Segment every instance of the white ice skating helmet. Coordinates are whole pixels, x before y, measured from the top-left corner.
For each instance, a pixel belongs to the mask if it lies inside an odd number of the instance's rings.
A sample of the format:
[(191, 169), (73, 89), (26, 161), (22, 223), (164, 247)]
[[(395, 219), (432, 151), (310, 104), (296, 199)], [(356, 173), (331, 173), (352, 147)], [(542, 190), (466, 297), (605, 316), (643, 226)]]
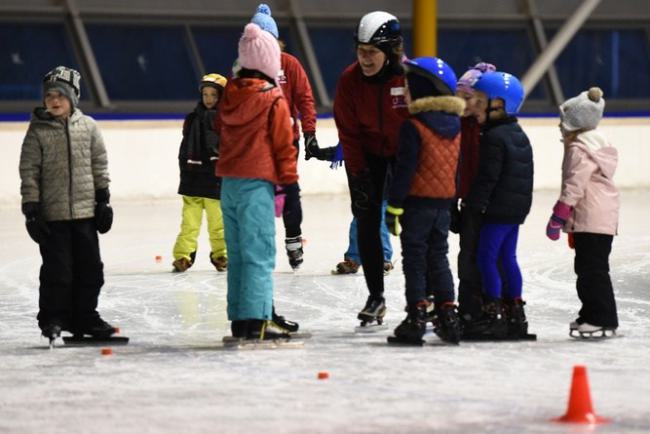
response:
[(367, 14), (362, 17), (355, 32), (354, 39), (357, 44), (368, 44), (377, 46), (383, 48), (389, 46), (398, 46), (402, 41), (401, 27), (398, 19), (393, 15), (383, 11), (376, 11)]

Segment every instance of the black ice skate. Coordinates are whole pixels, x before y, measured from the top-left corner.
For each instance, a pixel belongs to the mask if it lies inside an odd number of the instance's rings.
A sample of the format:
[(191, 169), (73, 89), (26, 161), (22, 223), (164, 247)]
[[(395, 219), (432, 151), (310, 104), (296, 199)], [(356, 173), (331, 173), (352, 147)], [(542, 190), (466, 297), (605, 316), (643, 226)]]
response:
[(504, 315), (500, 298), (486, 302), (483, 307), (483, 312), (482, 316), (472, 321), (471, 324), (467, 324), (463, 330), (462, 336), (462, 340), (505, 340), (508, 336), (508, 324)]
[(107, 344), (126, 345), (129, 341), (129, 337), (114, 336), (119, 333), (119, 329), (111, 325), (105, 321), (98, 315), (96, 315), (78, 323), (72, 331), (73, 337), (64, 337), (63, 339), (66, 345), (96, 345)]
[(59, 321), (53, 320), (48, 323), (41, 326), (41, 330), (42, 336), (46, 337), (49, 341), (50, 348), (52, 348), (56, 339), (60, 336), (63, 329), (63, 325)]
[(299, 329), (299, 323), (287, 320), (286, 320), (284, 316), (281, 316), (276, 313), (274, 306), (273, 305), (272, 312), (272, 319), (269, 324), (269, 326), (272, 330), (276, 330), (282, 333), (296, 333)]
[(570, 336), (574, 338), (585, 339), (603, 339), (608, 338), (617, 337), (616, 328), (614, 327), (607, 327), (595, 325), (590, 324), (586, 322), (578, 323), (576, 322), (574, 328), (574, 323), (570, 324)]
[(428, 321), (427, 312), (428, 302), (423, 300), (414, 305), (406, 307), (407, 314), (406, 318), (394, 329), (394, 336), (387, 337), (387, 341), (392, 344), (398, 344), (422, 346), (424, 343), (423, 336), (426, 330), (426, 325)]
[(365, 306), (359, 313), (357, 318), (361, 321), (360, 327), (364, 328), (375, 324), (379, 326), (383, 325), (383, 317), (385, 316), (386, 310), (385, 299), (382, 297), (375, 297), (371, 295), (368, 298)]
[(435, 316), (433, 320), (434, 332), (441, 340), (455, 344), (459, 344), (461, 336), (461, 328), (460, 319), (455, 306), (452, 302), (447, 302), (435, 308)]
[(303, 262), (303, 245), (301, 235), (296, 237), (288, 238), (285, 239), (285, 246), (290, 265), (294, 270), (298, 269)]
[(528, 324), (524, 309), (526, 302), (519, 298), (517, 299), (511, 300), (505, 303), (505, 312), (508, 325), (508, 338), (515, 340), (523, 339), (528, 340), (535, 339), (537, 335), (529, 334), (528, 331)]

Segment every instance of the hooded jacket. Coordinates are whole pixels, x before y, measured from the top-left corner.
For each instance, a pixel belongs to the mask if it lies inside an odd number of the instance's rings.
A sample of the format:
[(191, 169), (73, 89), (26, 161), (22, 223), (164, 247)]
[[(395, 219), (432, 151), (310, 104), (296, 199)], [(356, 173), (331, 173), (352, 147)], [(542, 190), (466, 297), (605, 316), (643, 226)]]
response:
[(578, 135), (574, 141), (566, 146), (562, 166), (562, 187), (560, 200), (573, 208), (573, 212), (564, 227), (565, 232), (583, 232), (615, 235), (617, 232), (619, 208), (619, 193), (614, 183), (613, 178), (618, 162), (618, 152), (598, 130), (589, 130)]
[(216, 176), (241, 178), (262, 179), (278, 184), (290, 184), (298, 181), (296, 155), (297, 150), (293, 145), (293, 136), (289, 109), (280, 89), (264, 80), (253, 78), (237, 78), (228, 82), (220, 106), (221, 131), (220, 142), (220, 156), (216, 170)]
[(406, 198), (406, 205), (425, 204), (447, 209), (451, 200), (456, 194), (456, 179), (460, 146), (460, 122), (459, 115), (463, 112), (465, 104), (462, 99), (450, 96), (420, 98), (409, 104), (409, 111), (413, 114), (412, 118), (404, 122), (400, 130), (397, 160), (389, 193), (389, 203), (393, 206), (402, 206)]
[(347, 171), (355, 176), (367, 169), (365, 154), (372, 154), (379, 157), (390, 158), (394, 157), (397, 149), (399, 129), (402, 123), (409, 116), (404, 97), (404, 75), (392, 73), (380, 79), (373, 79), (363, 76), (359, 63), (356, 62), (346, 68), (338, 81), (333, 110), (340, 141), (343, 151)]
[(21, 186), (22, 203), (38, 202), (44, 219), (48, 221), (62, 221), (89, 218), (94, 217), (95, 203), (95, 190), (109, 188), (109, 179), (106, 149), (101, 135), (94, 119), (83, 114), (81, 110), (75, 109), (67, 120), (53, 117), (41, 106), (34, 111), (22, 146), (19, 167)]

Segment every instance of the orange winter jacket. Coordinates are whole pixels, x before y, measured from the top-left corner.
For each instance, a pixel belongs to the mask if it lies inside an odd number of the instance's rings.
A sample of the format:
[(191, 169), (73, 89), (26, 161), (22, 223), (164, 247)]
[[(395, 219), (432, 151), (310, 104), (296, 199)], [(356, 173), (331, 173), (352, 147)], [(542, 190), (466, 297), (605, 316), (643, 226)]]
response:
[(220, 140), (220, 156), (216, 169), (216, 175), (225, 177), (264, 179), (276, 184), (291, 184), (298, 180), (296, 150), (294, 146), (289, 109), (281, 90), (264, 80), (255, 78), (239, 78), (228, 81), (220, 106), (221, 135)]

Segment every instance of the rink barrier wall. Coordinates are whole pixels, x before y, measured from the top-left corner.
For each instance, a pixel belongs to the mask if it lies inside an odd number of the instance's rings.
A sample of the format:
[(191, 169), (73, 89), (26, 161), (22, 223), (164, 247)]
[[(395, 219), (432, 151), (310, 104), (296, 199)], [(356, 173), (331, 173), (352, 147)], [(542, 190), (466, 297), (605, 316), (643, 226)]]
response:
[[(179, 180), (179, 172), (177, 158), (181, 135), (182, 119), (170, 120), (97, 120), (107, 147), (112, 197), (120, 199), (167, 198), (176, 196)], [(650, 188), (650, 117), (633, 118), (607, 118), (602, 121), (601, 129), (619, 150), (619, 163), (615, 178), (617, 185), (621, 188)], [(535, 164), (534, 189), (559, 189), (560, 183), (562, 152), (558, 126), (559, 118), (522, 118), (521, 122), (533, 145)], [(0, 127), (0, 144), (2, 151), (0, 162), (0, 205), (10, 205), (20, 203), (20, 181), (18, 171), (20, 150), (28, 122), (1, 122)], [(304, 149), (301, 143), (301, 155), (299, 161), (300, 184), (303, 194), (340, 194), (348, 191), (344, 167), (332, 171), (327, 163), (314, 160), (304, 161)], [(319, 119), (317, 129), (317, 138), (321, 147), (333, 146), (338, 143), (336, 128), (333, 119)]]

